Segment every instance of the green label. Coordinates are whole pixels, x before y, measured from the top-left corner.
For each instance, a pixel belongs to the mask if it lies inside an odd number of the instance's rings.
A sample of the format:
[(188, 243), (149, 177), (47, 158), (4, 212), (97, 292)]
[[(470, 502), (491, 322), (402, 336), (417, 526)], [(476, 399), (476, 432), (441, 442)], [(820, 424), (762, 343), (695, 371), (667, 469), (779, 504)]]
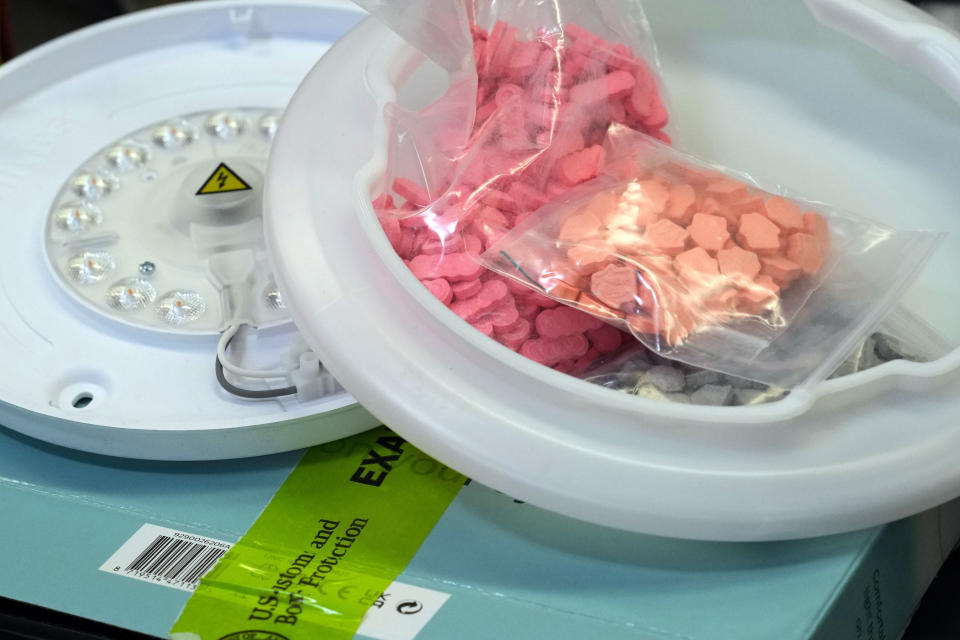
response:
[(176, 640), (245, 640), (352, 639), (363, 616), (407, 564), (463, 485), (465, 477), (430, 458), (385, 427), (346, 439), (312, 448), (306, 454), (247, 533), (202, 580), (169, 635)]

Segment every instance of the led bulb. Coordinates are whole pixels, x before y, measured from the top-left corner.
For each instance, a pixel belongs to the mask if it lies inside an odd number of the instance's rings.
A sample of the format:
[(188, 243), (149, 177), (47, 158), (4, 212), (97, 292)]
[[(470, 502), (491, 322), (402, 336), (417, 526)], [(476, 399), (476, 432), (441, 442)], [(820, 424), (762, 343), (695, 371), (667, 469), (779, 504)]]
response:
[(156, 297), (156, 292), (153, 286), (147, 281), (137, 278), (128, 278), (119, 281), (110, 287), (107, 293), (107, 304), (114, 310), (123, 312), (138, 311), (150, 305)]
[(102, 212), (96, 207), (89, 203), (75, 203), (56, 210), (54, 217), (55, 224), (61, 229), (72, 232), (82, 232), (87, 230), (91, 227), (98, 225), (102, 220)]
[(269, 114), (262, 117), (259, 122), (259, 128), (261, 132), (268, 140), (272, 140), (274, 137), (278, 128), (280, 119), (278, 115), (274, 114)]
[(70, 259), (67, 264), (67, 269), (70, 276), (77, 284), (89, 284), (101, 281), (109, 273), (115, 268), (115, 259), (107, 252), (83, 252)]
[(119, 180), (114, 176), (107, 172), (103, 171), (95, 174), (87, 173), (81, 174), (75, 177), (72, 183), (72, 189), (75, 194), (87, 199), (100, 199), (116, 189), (119, 185)]
[(142, 145), (129, 143), (120, 145), (110, 148), (107, 152), (107, 159), (110, 165), (117, 170), (125, 172), (134, 170), (143, 166), (149, 159), (149, 150)]
[(179, 148), (190, 144), (197, 138), (197, 131), (193, 126), (186, 122), (173, 122), (155, 128), (152, 135), (153, 140), (156, 145), (162, 148), (168, 149)]
[(201, 317), (206, 310), (206, 304), (198, 292), (187, 290), (176, 290), (165, 294), (158, 300), (155, 310), (161, 320), (172, 325), (179, 325), (196, 320)]
[(244, 130), (246, 126), (246, 121), (244, 117), (235, 113), (225, 112), (220, 112), (211, 116), (206, 123), (206, 129), (210, 134), (220, 138), (231, 138), (240, 135)]
[(263, 296), (264, 302), (268, 308), (274, 311), (282, 311), (286, 309), (286, 306), (279, 290), (277, 289), (275, 284), (271, 283), (265, 290)]

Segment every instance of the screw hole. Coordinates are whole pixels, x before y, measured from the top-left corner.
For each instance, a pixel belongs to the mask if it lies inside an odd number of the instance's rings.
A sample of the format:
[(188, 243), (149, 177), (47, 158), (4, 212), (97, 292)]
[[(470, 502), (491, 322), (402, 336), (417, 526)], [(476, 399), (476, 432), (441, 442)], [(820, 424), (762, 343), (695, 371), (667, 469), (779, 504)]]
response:
[(85, 408), (89, 406), (93, 400), (93, 394), (86, 392), (77, 395), (72, 402), (72, 406), (77, 409), (81, 409)]

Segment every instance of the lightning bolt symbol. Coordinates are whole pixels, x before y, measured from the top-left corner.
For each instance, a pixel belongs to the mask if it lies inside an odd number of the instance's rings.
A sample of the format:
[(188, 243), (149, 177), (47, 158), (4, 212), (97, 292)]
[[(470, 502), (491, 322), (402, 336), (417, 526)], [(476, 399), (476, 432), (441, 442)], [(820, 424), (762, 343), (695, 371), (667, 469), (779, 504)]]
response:
[(228, 178), (228, 174), (222, 170), (218, 174), (217, 179), (220, 188), (223, 189)]

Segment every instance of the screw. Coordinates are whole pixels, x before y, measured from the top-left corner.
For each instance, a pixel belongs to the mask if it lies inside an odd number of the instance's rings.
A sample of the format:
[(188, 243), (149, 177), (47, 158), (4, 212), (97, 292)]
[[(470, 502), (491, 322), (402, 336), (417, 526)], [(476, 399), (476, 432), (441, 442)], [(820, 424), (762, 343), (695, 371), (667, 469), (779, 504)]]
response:
[(156, 271), (156, 266), (153, 262), (145, 261), (139, 265), (139, 271), (142, 275), (147, 276), (151, 275)]

